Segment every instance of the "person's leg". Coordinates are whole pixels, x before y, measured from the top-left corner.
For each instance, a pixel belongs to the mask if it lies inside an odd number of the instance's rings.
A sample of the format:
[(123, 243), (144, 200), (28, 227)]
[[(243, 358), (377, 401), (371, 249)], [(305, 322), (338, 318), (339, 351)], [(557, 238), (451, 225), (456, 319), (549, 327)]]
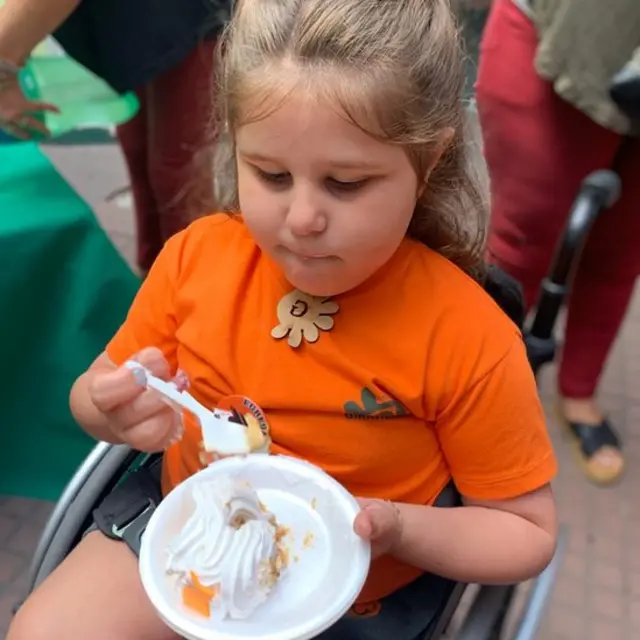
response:
[[(540, 281), (546, 274), (570, 208), (581, 182), (591, 171), (610, 167), (622, 143), (621, 137), (604, 129), (557, 96), (552, 86), (537, 75), (533, 63), (537, 42), (535, 28), (511, 0), (496, 0), (486, 28), (482, 48), (477, 89), (478, 107), (492, 189), (492, 216), (489, 240), (489, 259), (521, 281), (528, 307), (534, 306), (538, 296)], [(601, 322), (583, 308), (579, 314), (573, 313), (574, 321), (567, 329), (568, 351), (563, 359), (561, 393), (568, 393), (566, 372), (576, 375), (580, 366), (570, 364), (578, 349), (583, 348), (582, 358), (590, 359), (594, 366), (584, 367), (580, 375), (581, 385), (595, 388), (602, 363), (601, 348), (580, 340), (581, 347), (574, 350), (576, 326)], [(589, 456), (591, 467), (606, 471), (621, 466), (622, 459), (618, 451), (604, 448)], [(570, 423), (583, 422), (575, 412), (575, 402), (562, 402), (565, 415)], [(607, 314), (610, 303), (603, 286), (598, 302), (602, 313)], [(620, 313), (614, 309), (606, 322), (609, 331), (618, 324)], [(578, 280), (578, 301), (586, 295), (579, 292), (583, 286)], [(591, 424), (600, 427), (600, 422), (594, 414)], [(613, 210), (604, 214), (610, 220)]]
[(147, 144), (148, 134), (148, 113), (146, 89), (142, 89), (136, 92), (140, 103), (140, 109), (137, 115), (129, 121), (117, 127), (117, 134), (127, 167), (130, 179), (136, 225), (137, 261), (139, 267), (143, 273), (149, 269), (162, 245), (157, 205), (151, 184), (149, 180)]
[[(614, 166), (621, 178), (623, 186), (620, 200), (596, 221), (586, 245), (573, 282), (569, 301), (566, 331), (559, 376), (560, 391), (564, 399), (565, 415), (572, 421), (586, 425), (600, 425), (604, 419), (594, 399), (597, 383), (612, 345), (623, 320), (640, 271), (640, 184), (637, 179), (640, 174), (640, 143), (636, 140), (629, 140), (624, 144), (616, 158)], [(615, 480), (622, 470), (622, 460), (615, 449), (608, 457), (607, 469), (599, 474), (602, 481)]]
[[(203, 212), (201, 206), (211, 206), (213, 198), (213, 181), (211, 155), (207, 147), (213, 119), (213, 69), (216, 41), (208, 40), (202, 43), (177, 66), (155, 78), (149, 86), (149, 115), (148, 170), (153, 191), (158, 207), (159, 222), (163, 242), (186, 226), (193, 219)], [(200, 162), (193, 162), (196, 157)]]
[(124, 543), (113, 541), (96, 531), (87, 535), (73, 552), (27, 600), (17, 613), (9, 629), (6, 640), (175, 640), (179, 639), (157, 616), (143, 589), (138, 573), (137, 558)]

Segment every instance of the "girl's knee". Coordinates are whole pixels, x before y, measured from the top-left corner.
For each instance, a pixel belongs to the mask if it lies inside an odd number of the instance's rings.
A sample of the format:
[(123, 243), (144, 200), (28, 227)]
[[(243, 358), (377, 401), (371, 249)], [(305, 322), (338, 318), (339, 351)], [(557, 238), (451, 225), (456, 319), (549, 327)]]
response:
[(6, 640), (66, 640), (69, 636), (69, 620), (76, 616), (82, 617), (82, 610), (86, 600), (86, 594), (81, 593), (80, 581), (76, 583), (69, 579), (69, 574), (65, 571), (60, 574), (56, 571), (47, 579), (29, 596), (16, 613), (9, 627)]
[(121, 640), (136, 640), (142, 637), (152, 637), (158, 640), (173, 640), (177, 637), (161, 622), (147, 598), (139, 578), (136, 559), (126, 545), (108, 539), (97, 531), (85, 537), (79, 545), (27, 600), (15, 616), (8, 633), (7, 640), (67, 640), (71, 638), (79, 640), (110, 640), (115, 637)]
[(55, 625), (46, 611), (46, 601), (41, 608), (35, 593), (23, 604), (14, 617), (9, 627), (6, 640), (51, 640), (62, 636), (58, 634), (55, 629)]

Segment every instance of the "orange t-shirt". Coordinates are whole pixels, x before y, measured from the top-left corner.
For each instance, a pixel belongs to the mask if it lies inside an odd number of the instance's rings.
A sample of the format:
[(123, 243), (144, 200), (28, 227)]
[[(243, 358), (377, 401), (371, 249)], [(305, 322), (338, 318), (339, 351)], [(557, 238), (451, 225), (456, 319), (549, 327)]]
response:
[[(278, 302), (293, 290), (275, 263), (256, 246), (242, 221), (220, 214), (199, 220), (168, 241), (141, 288), (124, 323), (107, 348), (107, 355), (118, 365), (146, 346), (161, 347), (172, 366), (190, 376), (192, 394), (205, 406), (214, 407), (233, 394), (247, 397), (261, 407), (268, 421), (273, 451), (305, 459), (323, 468), (355, 495), (426, 505), (431, 504), (452, 477), (461, 494), (478, 499), (507, 499), (536, 489), (553, 479), (557, 465), (520, 333), (482, 288), (447, 260), (413, 240), (405, 239), (392, 259), (363, 285), (331, 299), (340, 306), (331, 329), (320, 329), (317, 341), (294, 348), (271, 334), (280, 321), (277, 314)], [(183, 440), (166, 451), (163, 482), (165, 493), (202, 467), (199, 453), (200, 429), (188, 420)], [(374, 562), (359, 602), (383, 597), (416, 578), (422, 571), (385, 556)]]

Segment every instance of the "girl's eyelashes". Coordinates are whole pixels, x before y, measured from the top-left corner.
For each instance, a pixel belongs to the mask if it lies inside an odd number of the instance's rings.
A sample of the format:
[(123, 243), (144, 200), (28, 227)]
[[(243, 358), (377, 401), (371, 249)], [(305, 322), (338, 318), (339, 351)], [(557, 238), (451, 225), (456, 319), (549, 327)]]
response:
[(266, 183), (277, 186), (285, 186), (289, 183), (291, 178), (290, 174), (285, 172), (279, 173), (272, 173), (264, 171), (257, 167), (254, 167), (254, 170), (259, 178)]
[(342, 181), (332, 178), (328, 178), (327, 183), (331, 190), (347, 194), (349, 193), (353, 193), (361, 189), (369, 182), (369, 178), (365, 178), (354, 181)]
[[(330, 177), (325, 179), (325, 185), (330, 191), (347, 194), (355, 192), (363, 188), (369, 182), (370, 178), (365, 178), (353, 181), (345, 181)], [(269, 185), (282, 188), (290, 185), (292, 179), (290, 173), (286, 172), (268, 172), (254, 166), (254, 170), (256, 174), (261, 180)]]

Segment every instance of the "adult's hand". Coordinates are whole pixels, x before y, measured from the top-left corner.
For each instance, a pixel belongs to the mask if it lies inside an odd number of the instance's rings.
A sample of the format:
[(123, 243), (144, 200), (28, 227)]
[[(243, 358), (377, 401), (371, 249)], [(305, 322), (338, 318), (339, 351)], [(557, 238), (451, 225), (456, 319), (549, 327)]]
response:
[(37, 135), (49, 136), (50, 132), (39, 117), (45, 112), (59, 113), (58, 107), (48, 103), (30, 100), (24, 95), (17, 76), (13, 72), (5, 71), (0, 71), (0, 128), (15, 137), (24, 140), (30, 139)]
[(52, 105), (29, 100), (25, 97), (11, 67), (19, 67), (38, 44), (64, 22), (79, 4), (80, 0), (0, 0), (0, 61), (11, 66), (7, 69), (0, 65), (0, 128), (10, 134), (22, 139), (28, 139), (39, 133), (47, 135), (48, 131), (37, 116), (47, 111), (54, 112), (58, 110)]

